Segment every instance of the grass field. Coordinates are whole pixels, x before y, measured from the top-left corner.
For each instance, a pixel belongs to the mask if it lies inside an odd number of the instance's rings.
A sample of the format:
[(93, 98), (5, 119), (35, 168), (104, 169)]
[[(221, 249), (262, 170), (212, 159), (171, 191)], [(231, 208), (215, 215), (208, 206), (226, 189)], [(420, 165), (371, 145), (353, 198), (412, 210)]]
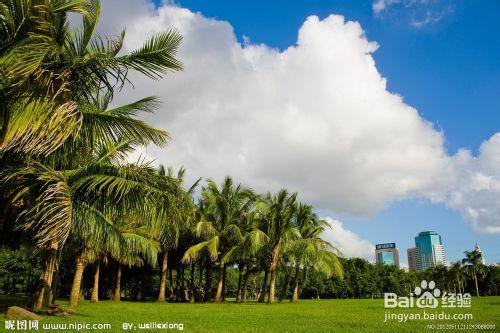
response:
[[(428, 324), (462, 324), (494, 324), (499, 332), (500, 322), (500, 297), (473, 298), (471, 308), (449, 309), (444, 310), (446, 314), (470, 313), (474, 316), (472, 320), (411, 320), (400, 323), (394, 320), (384, 322), (385, 311), (382, 300), (302, 300), (296, 304), (286, 302), (270, 305), (251, 302), (244, 304), (238, 304), (231, 302), (224, 304), (196, 304), (142, 303), (101, 301), (98, 305), (85, 301), (79, 305), (77, 314), (69, 317), (46, 317), (42, 323), (72, 323), (76, 322), (95, 323), (110, 323), (112, 327), (111, 332), (122, 332), (122, 323), (133, 323), (139, 332), (139, 324), (152, 322), (167, 323), (182, 323), (184, 331), (191, 332), (385, 332), (419, 332), (444, 331), (444, 329), (432, 329), (427, 327)], [(423, 310), (407, 309), (390, 313), (423, 314)], [(484, 331), (486, 330), (466, 329), (451, 329), (448, 331)], [(427, 310), (427, 313), (440, 313), (443, 309), (437, 310)], [(151, 332), (165, 332), (169, 330), (141, 330)], [(7, 299), (2, 299), (1, 304), (6, 305)], [(60, 304), (64, 306), (65, 302), (61, 300)]]

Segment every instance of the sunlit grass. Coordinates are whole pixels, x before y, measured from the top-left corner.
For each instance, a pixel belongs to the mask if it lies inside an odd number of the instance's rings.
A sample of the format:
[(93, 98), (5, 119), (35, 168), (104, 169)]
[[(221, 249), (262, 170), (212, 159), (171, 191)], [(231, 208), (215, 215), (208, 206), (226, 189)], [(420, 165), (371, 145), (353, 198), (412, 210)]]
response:
[[(473, 320), (455, 320), (435, 321), (417, 320), (399, 323), (395, 321), (384, 322), (384, 315), (386, 311), (383, 306), (383, 301), (379, 299), (345, 300), (302, 300), (296, 304), (285, 302), (271, 305), (252, 302), (241, 304), (230, 302), (223, 304), (189, 304), (122, 302), (102, 301), (96, 305), (84, 300), (79, 306), (77, 314), (66, 318), (46, 317), (44, 323), (71, 323), (75, 322), (98, 323), (112, 323), (112, 332), (121, 332), (123, 323), (131, 323), (137, 326), (141, 323), (156, 322), (167, 323), (183, 323), (184, 331), (193, 332), (302, 332), (306, 331), (315, 332), (429, 332), (427, 324), (495, 324), (498, 329), (500, 322), (499, 314), (500, 306), (500, 297), (473, 298), (471, 308), (428, 310), (426, 312), (465, 313), (473, 313)], [(423, 310), (409, 309), (395, 311), (391, 309), (391, 313), (419, 313), (423, 316)], [(60, 304), (64, 306), (67, 302), (61, 301)]]

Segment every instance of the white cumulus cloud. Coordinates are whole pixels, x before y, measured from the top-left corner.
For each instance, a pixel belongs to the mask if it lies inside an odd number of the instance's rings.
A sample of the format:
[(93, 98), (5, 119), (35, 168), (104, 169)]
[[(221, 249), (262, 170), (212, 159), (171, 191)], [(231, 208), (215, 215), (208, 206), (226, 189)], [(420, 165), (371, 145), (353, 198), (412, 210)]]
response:
[[(148, 1), (124, 1), (111, 0), (103, 2), (101, 31), (115, 34), (127, 26), (126, 49), (135, 49), (149, 36), (172, 27), (178, 28), (184, 37), (178, 56), (185, 64), (185, 72), (170, 75), (158, 82), (134, 75), (130, 76), (135, 88), (125, 89), (118, 97), (117, 103), (126, 102), (149, 95), (158, 95), (164, 102), (160, 112), (146, 119), (154, 125), (169, 131), (173, 138), (168, 149), (147, 148), (146, 154), (161, 164), (186, 167), (190, 178), (213, 177), (218, 181), (228, 174), (260, 191), (275, 191), (283, 187), (299, 192), (302, 199), (318, 208), (355, 216), (367, 216), (397, 200), (415, 197), (424, 197), (436, 201), (445, 201), (451, 188), (460, 191), (456, 186), (457, 168), (468, 167), (473, 163), (458, 163), (459, 157), (449, 157), (443, 146), (443, 133), (437, 130), (398, 95), (387, 90), (386, 81), (377, 70), (372, 54), (379, 45), (367, 39), (359, 23), (345, 20), (341, 15), (332, 15), (322, 20), (315, 16), (308, 17), (299, 30), (296, 44), (282, 51), (261, 44), (239, 43), (230, 23), (205, 17), (188, 9), (166, 4), (155, 9)], [(458, 199), (449, 204), (460, 211), (463, 207)], [(483, 222), (480, 213), (474, 223), (479, 229)], [(465, 203), (475, 206), (470, 198)], [(470, 192), (462, 190), (464, 198)]]
[(469, 151), (463, 150), (457, 154), (456, 159), (462, 173), (458, 178), (455, 187), (452, 191), (448, 203), (449, 206), (459, 211), (466, 219), (472, 223), (473, 227), (479, 231), (490, 233), (500, 233), (500, 133), (497, 133), (488, 140), (482, 143), (477, 157), (473, 157)]
[(349, 258), (352, 257), (359, 257), (364, 258), (372, 262), (374, 261), (374, 254), (375, 246), (370, 242), (368, 240), (362, 239), (355, 233), (347, 229), (345, 229), (341, 221), (328, 217), (324, 219), (331, 225), (331, 229), (327, 229), (322, 235), (323, 238), (341, 251), (342, 255)]

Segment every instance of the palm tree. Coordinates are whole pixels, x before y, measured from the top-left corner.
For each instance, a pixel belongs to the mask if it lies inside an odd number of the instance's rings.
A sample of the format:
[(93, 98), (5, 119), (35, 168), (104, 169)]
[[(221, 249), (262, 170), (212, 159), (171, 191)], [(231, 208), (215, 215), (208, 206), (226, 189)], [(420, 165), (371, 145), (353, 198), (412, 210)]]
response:
[(269, 238), (262, 230), (258, 229), (259, 223), (257, 210), (246, 212), (240, 222), (240, 229), (243, 234), (241, 241), (233, 246), (222, 259), (222, 262), (226, 265), (231, 262), (235, 262), (238, 263), (238, 276), (237, 295), (236, 300), (237, 302), (246, 301), (246, 291), (249, 277), (251, 273), (257, 266), (257, 258), (264, 253), (265, 247), (269, 241)]
[(457, 262), (453, 264), (452, 264), (448, 271), (448, 280), (454, 282), (452, 282), (455, 287), (455, 293), (463, 293), (463, 267), (461, 263), (462, 262)]
[[(38, 243), (47, 252), (41, 282), (42, 288), (33, 308), (38, 309), (48, 298), (57, 254), (67, 238), (73, 218), (73, 205), (77, 202), (97, 202), (113, 197), (123, 208), (138, 207), (141, 197), (137, 193), (145, 190), (148, 185), (139, 190), (140, 177), (136, 178), (132, 169), (122, 170), (114, 165), (94, 164), (85, 168), (74, 167), (83, 157), (93, 153), (103, 136), (111, 143), (130, 147), (150, 141), (163, 145), (167, 137), (165, 132), (152, 129), (143, 123), (132, 119), (131, 108), (117, 108), (110, 112), (95, 107), (96, 97), (105, 96), (100, 101), (109, 102), (113, 90), (127, 83), (127, 72), (132, 69), (157, 80), (168, 71), (179, 70), (183, 67), (174, 57), (181, 37), (174, 29), (150, 38), (140, 50), (124, 55), (117, 56), (123, 43), (124, 33), (118, 39), (105, 41), (94, 33), (99, 15), (99, 1), (39, 0), (2, 1), (0, 7), (0, 71), (3, 75), (0, 84), (0, 111), (1, 115), (0, 150), (1, 163), (8, 165), (10, 160), (30, 161), (23, 170), (8, 170), (10, 180), (18, 184), (18, 195), (13, 197), (13, 202), (30, 193), (42, 193), (26, 201), (35, 204), (25, 208), (24, 228), (36, 230)], [(66, 21), (70, 11), (83, 14), (83, 28), (75, 35), (70, 34)], [(136, 103), (136, 110), (151, 103), (152, 99), (146, 99)], [(28, 153), (38, 155), (28, 158), (21, 154)], [(125, 135), (129, 140), (120, 142)], [(69, 137), (75, 138), (67, 145)]]
[[(97, 106), (85, 105), (81, 108), (84, 114), (82, 125), (85, 135), (76, 135), (70, 142), (80, 149), (76, 150), (69, 143), (65, 143), (53, 154), (29, 165), (9, 168), (5, 171), (6, 181), (11, 181), (19, 194), (18, 198), (37, 192), (42, 194), (29, 199), (35, 206), (26, 207), (25, 214), (21, 216), (25, 221), (22, 225), (24, 229), (37, 230), (35, 237), (42, 248), (49, 243), (49, 250), (41, 281), (44, 292), (40, 292), (34, 307), (36, 310), (46, 303), (50, 289), (57, 251), (62, 245), (69, 234), (73, 223), (82, 223), (79, 215), (88, 215), (94, 217), (93, 221), (101, 221), (107, 216), (99, 216), (99, 212), (109, 208), (109, 203), (120, 204), (122, 200), (117, 200), (119, 191), (123, 191), (122, 195), (129, 198), (135, 207), (146, 214), (140, 200), (145, 200), (152, 194), (161, 196), (161, 192), (155, 194), (149, 189), (163, 185), (172, 193), (178, 192), (177, 185), (165, 180), (155, 183), (137, 183), (138, 177), (151, 177), (151, 171), (143, 170), (133, 165), (120, 165), (127, 153), (136, 145), (151, 142), (162, 143), (167, 136), (165, 132), (153, 128), (132, 117), (139, 111), (148, 111), (154, 107), (155, 99), (150, 98), (117, 108), (106, 109), (110, 99), (106, 96)], [(147, 193), (142, 199), (130, 190), (135, 186), (137, 189), (142, 186)], [(107, 195), (101, 192), (107, 185), (109, 191)], [(123, 208), (131, 210), (130, 203)], [(79, 156), (78, 151), (88, 153)], [(96, 186), (101, 181), (103, 186)], [(95, 207), (98, 202), (102, 207)], [(100, 195), (102, 200), (96, 200)], [(164, 194), (171, 200), (171, 196)]]
[(263, 226), (260, 228), (266, 233), (269, 238), (268, 249), (271, 258), (269, 266), (270, 281), (268, 303), (274, 303), (275, 299), (276, 272), (280, 259), (287, 244), (292, 241), (300, 237), (300, 232), (294, 223), (294, 219), (296, 212), (296, 207), (295, 203), (297, 194), (289, 194), (287, 190), (282, 190), (274, 196), (268, 193), (266, 197), (256, 207), (261, 211)]
[(475, 291), (478, 298), (480, 296), (478, 282), (478, 275), (484, 275), (485, 270), (482, 261), (482, 255), (479, 251), (473, 250), (475, 251), (464, 251), (466, 257), (462, 260), (462, 264), (464, 264), (464, 267), (467, 274), (473, 278), (475, 286)]
[(217, 289), (215, 301), (219, 303), (223, 301), (223, 296), (224, 278), (226, 270), (226, 265), (222, 259), (232, 247), (242, 241), (243, 236), (239, 226), (241, 220), (250, 209), (253, 203), (255, 196), (251, 190), (239, 184), (235, 186), (231, 177), (226, 176), (220, 188), (213, 180), (208, 180), (207, 187), (202, 189), (202, 200), (205, 207), (206, 216), (200, 216), (200, 221), (196, 224), (194, 232), (196, 236), (206, 239), (203, 241), (190, 247), (184, 254), (182, 261), (186, 263), (192, 263), (197, 261), (202, 254), (206, 254), (210, 257), (212, 261), (219, 260), (219, 269), (217, 281)]
[(330, 244), (322, 239), (320, 236), (329, 225), (326, 221), (318, 218), (310, 205), (299, 204), (297, 208), (296, 219), (296, 223), (297, 227), (300, 232), (300, 238), (293, 241), (288, 244), (285, 251), (293, 264), (295, 273), (293, 281), (293, 290), (292, 301), (297, 303), (299, 296), (299, 287), (301, 266), (305, 268), (310, 267), (329, 276), (335, 275), (341, 278), (343, 275), (342, 266), (337, 256), (339, 251)]
[[(161, 245), (161, 271), (159, 293), (157, 301), (165, 301), (166, 295), (167, 265), (169, 250), (176, 247), (179, 241), (180, 234), (187, 231), (194, 216), (194, 204), (191, 197), (195, 189), (201, 180), (200, 178), (185, 192), (179, 192), (180, 196), (175, 201), (170, 202), (179, 206), (169, 211), (168, 219), (161, 219), (155, 226), (156, 233), (158, 234), (158, 239)], [(157, 173), (161, 176), (177, 181), (180, 187), (183, 185), (185, 170), (182, 166), (175, 177), (172, 168), (165, 169), (161, 164)]]
[[(100, 12), (100, 2), (96, 0), (77, 1), (63, 0), (22, 0), (18, 1), (2, 0), (0, 7), (0, 71), (4, 74), (0, 83), (1, 126), (0, 149), (3, 152), (9, 151), (39, 154), (47, 154), (52, 152), (65, 142), (72, 133), (79, 131), (82, 118), (81, 111), (78, 106), (82, 100), (91, 101), (98, 91), (104, 89), (111, 92), (127, 83), (127, 74), (129, 70), (134, 70), (154, 79), (158, 79), (167, 72), (182, 69), (182, 64), (174, 57), (182, 37), (176, 30), (170, 30), (152, 37), (139, 49), (128, 54), (119, 55), (125, 34), (123, 33), (116, 39), (105, 39), (95, 34)], [(70, 12), (82, 13), (83, 21), (82, 27), (75, 35), (70, 32), (67, 18)]]
[(119, 254), (114, 256), (111, 253), (116, 264), (115, 269), (114, 290), (113, 288), (112, 301), (120, 301), (121, 297), (121, 279), (123, 266), (137, 266), (142, 267), (145, 263), (155, 267), (157, 261), (157, 255), (160, 250), (160, 244), (151, 235), (150, 229), (147, 222), (139, 219), (135, 216), (131, 215), (121, 218), (119, 224), (119, 228), (124, 239), (124, 241), (120, 248)]

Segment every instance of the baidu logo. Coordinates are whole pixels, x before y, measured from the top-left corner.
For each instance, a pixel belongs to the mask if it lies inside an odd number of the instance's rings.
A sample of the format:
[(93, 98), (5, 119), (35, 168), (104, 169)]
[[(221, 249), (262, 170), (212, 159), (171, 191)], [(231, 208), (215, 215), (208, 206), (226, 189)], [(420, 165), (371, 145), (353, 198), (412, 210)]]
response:
[(422, 308), (436, 308), (439, 304), (438, 298), (442, 295), (440, 289), (436, 288), (434, 281), (427, 282), (426, 280), (422, 280), (420, 286), (415, 287), (414, 294), (417, 298), (416, 303), (417, 307)]
[(411, 308), (415, 307), (420, 308), (437, 308), (440, 304), (441, 299), (441, 307), (471, 307), (471, 295), (467, 293), (463, 294), (449, 293), (443, 292), (437, 288), (435, 282), (423, 280), (419, 286), (415, 287), (413, 292), (407, 297), (398, 296), (396, 293), (384, 293), (384, 308)]

